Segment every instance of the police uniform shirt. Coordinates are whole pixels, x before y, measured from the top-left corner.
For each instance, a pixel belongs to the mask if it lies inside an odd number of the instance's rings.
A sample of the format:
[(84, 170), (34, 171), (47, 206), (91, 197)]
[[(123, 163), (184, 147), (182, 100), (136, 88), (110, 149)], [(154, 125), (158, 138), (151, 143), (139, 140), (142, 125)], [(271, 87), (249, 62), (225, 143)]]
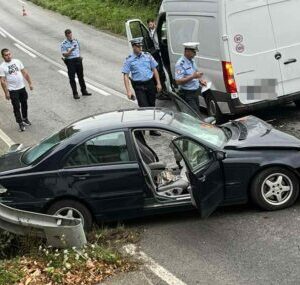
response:
[[(182, 56), (177, 62), (175, 66), (175, 80), (178, 80), (186, 77), (191, 75), (198, 70), (193, 59), (191, 60), (188, 59), (184, 56)], [(187, 90), (197, 90), (200, 86), (199, 79), (193, 79), (182, 85), (180, 85), (180, 89)]]
[(125, 61), (122, 69), (122, 73), (127, 74), (131, 73), (132, 80), (135, 81), (146, 81), (150, 80), (153, 76), (153, 71), (151, 70), (155, 68), (159, 65), (158, 64), (152, 56), (151, 54), (144, 52), (143, 52), (139, 55), (137, 55), (133, 53), (127, 57)]
[(68, 52), (68, 50), (74, 47), (76, 48), (71, 52), (69, 56), (65, 57), (68, 59), (76, 58), (80, 57), (80, 46), (78, 40), (74, 39), (70, 41), (71, 40), (65, 39), (61, 44), (61, 52), (62, 54)]

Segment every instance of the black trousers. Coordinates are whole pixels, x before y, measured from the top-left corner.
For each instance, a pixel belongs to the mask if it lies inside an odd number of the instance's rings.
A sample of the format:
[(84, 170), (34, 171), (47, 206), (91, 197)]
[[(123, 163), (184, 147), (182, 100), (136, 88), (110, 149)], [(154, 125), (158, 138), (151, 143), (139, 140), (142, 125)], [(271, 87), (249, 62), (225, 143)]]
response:
[(201, 95), (201, 86), (199, 89), (193, 90), (187, 90), (181, 89), (179, 92), (180, 97), (198, 114), (201, 115), (200, 110), (199, 95)]
[(65, 62), (67, 66), (68, 70), (68, 74), (70, 83), (72, 89), (73, 95), (77, 95), (78, 94), (77, 89), (75, 78), (76, 73), (77, 74), (78, 80), (81, 88), (81, 92), (84, 93), (86, 93), (86, 85), (84, 79), (83, 66), (82, 62), (82, 58), (74, 58), (72, 59), (66, 59)]
[(132, 84), (135, 92), (139, 107), (153, 107), (155, 106), (156, 94), (156, 89), (153, 78), (152, 80), (151, 78), (150, 80), (142, 82), (132, 81)]
[[(13, 110), (15, 117), (17, 123), (21, 123), (23, 120), (28, 118), (28, 113), (27, 115), (28, 109), (27, 101), (28, 99), (28, 95), (26, 90), (25, 87), (24, 88), (17, 90), (13, 90), (9, 91), (11, 101), (13, 108)], [(21, 112), (20, 110), (21, 108)]]

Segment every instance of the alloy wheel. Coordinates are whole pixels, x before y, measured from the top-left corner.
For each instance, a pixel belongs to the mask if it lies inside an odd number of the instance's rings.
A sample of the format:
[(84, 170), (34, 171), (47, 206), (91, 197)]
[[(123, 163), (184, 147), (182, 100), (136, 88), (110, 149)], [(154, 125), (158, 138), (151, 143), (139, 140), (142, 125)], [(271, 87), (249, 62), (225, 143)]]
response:
[(261, 193), (264, 200), (268, 203), (272, 205), (277, 206), (281, 205), (287, 202), (291, 197), (293, 193), (293, 184), (290, 178), (286, 175), (282, 173), (274, 173), (270, 175), (263, 181), (261, 188)]
[(80, 211), (77, 210), (77, 209), (70, 207), (64, 207), (66, 208), (62, 208), (57, 211), (56, 211), (54, 215), (66, 218), (74, 218), (81, 219), (83, 227), (84, 225), (84, 218)]

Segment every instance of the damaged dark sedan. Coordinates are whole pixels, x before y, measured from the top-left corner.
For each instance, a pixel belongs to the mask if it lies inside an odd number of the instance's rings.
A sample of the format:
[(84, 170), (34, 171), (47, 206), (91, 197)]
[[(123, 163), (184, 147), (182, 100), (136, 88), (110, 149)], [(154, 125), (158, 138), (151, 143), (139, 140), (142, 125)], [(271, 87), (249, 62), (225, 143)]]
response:
[(265, 122), (253, 116), (249, 116), (217, 126), (204, 122), (178, 98), (173, 98), (171, 109), (155, 108), (123, 110), (100, 114), (83, 119), (72, 124), (32, 147), (12, 150), (0, 158), (0, 202), (21, 209), (82, 219), (86, 229), (90, 229), (93, 221), (124, 219), (138, 216), (197, 208), (202, 217), (207, 217), (220, 205), (242, 204), (251, 199), (264, 210), (277, 210), (291, 206), (297, 199), (299, 192), (300, 140), (292, 136), (277, 130)]

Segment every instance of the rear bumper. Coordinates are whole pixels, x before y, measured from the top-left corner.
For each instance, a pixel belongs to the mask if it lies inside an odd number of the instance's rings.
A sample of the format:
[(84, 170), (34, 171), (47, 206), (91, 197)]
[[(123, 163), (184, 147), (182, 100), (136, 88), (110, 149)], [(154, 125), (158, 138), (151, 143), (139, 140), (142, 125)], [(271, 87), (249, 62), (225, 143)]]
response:
[(266, 108), (272, 106), (279, 105), (285, 103), (291, 102), (295, 100), (300, 100), (300, 93), (298, 93), (287, 95), (281, 96), (274, 100), (266, 100), (253, 103), (249, 104), (244, 104), (238, 99), (240, 98), (233, 99), (231, 98), (231, 94), (226, 93), (217, 91), (212, 91), (213, 95), (223, 115), (224, 114), (232, 115), (236, 114), (240, 114)]
[(46, 204), (46, 202), (45, 201), (41, 202), (16, 202), (11, 200), (13, 199), (8, 199), (2, 198), (1, 200), (0, 198), (0, 203), (2, 203), (6, 205), (7, 206), (17, 209), (26, 211), (42, 213)]

